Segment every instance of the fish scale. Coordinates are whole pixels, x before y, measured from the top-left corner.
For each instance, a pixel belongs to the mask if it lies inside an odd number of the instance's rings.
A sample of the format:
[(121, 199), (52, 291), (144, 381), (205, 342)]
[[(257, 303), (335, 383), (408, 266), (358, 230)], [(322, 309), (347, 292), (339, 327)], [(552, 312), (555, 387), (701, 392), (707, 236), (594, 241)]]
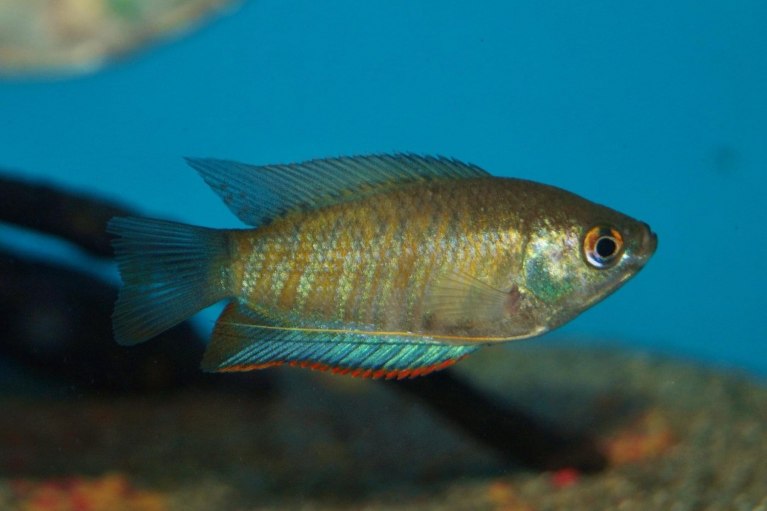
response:
[[(468, 197), (459, 183), (438, 183), (430, 188), (429, 195), (437, 198), (432, 207), (417, 200), (424, 192), (422, 187), (393, 191), (382, 196), (375, 196), (363, 202), (354, 202), (328, 208), (320, 212), (296, 213), (274, 223), (263, 230), (252, 244), (253, 231), (240, 231), (236, 242), (234, 266), (246, 264), (252, 269), (247, 280), (272, 284), (244, 287), (243, 302), (273, 318), (293, 312), (304, 315), (306, 325), (349, 322), (405, 331), (422, 330), (422, 320), (407, 313), (407, 304), (421, 302), (428, 286), (427, 275), (434, 275), (444, 261), (464, 265), (466, 270), (492, 276), (499, 268), (494, 259), (477, 257), (492, 252), (498, 243), (491, 243), (481, 222), (468, 223), (469, 215), (461, 215), (473, 200), (492, 191), (490, 186), (476, 187)], [(337, 285), (314, 286), (305, 299), (303, 307), (296, 309), (301, 302), (298, 288), (302, 277), (309, 281), (331, 281)], [(253, 259), (260, 261), (262, 253), (272, 254), (257, 271)], [(333, 311), (324, 310), (319, 304), (337, 303)], [(455, 204), (450, 215), (444, 215), (444, 204)], [(507, 250), (509, 259), (518, 259), (512, 245)], [(408, 247), (413, 258), (403, 258)], [(345, 292), (341, 286), (350, 284), (350, 289)], [(413, 272), (414, 267), (422, 268), (422, 272)], [(236, 273), (247, 274), (247, 269)]]

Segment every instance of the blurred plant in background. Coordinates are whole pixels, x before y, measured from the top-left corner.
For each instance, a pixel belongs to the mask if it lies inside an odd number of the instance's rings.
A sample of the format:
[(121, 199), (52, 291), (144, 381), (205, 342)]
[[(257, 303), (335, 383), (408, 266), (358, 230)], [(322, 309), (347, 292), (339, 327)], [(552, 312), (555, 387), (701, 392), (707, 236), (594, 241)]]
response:
[(231, 0), (3, 0), (0, 4), (0, 76), (58, 76), (94, 71), (113, 59), (134, 51), (151, 42), (189, 29), (236, 3)]

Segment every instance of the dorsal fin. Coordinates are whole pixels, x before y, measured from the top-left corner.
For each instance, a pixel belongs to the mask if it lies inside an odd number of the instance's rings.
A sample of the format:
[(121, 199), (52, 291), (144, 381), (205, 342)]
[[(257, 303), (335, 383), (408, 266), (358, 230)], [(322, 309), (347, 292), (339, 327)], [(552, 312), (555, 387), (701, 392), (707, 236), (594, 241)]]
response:
[(216, 323), (212, 339), (203, 359), (202, 366), (205, 371), (245, 371), (287, 364), (361, 377), (400, 379), (423, 375), (448, 367), (477, 349), (479, 344), (456, 345), (439, 342), (429, 338), (397, 335), (378, 335), (374, 332), (347, 332), (335, 330), (313, 330), (280, 327), (267, 324), (267, 320), (233, 301), (224, 310)]
[(331, 204), (354, 200), (408, 183), (441, 179), (457, 179), (488, 176), (487, 172), (476, 166), (443, 157), (427, 157), (405, 154), (396, 154), (319, 159), (297, 164), (256, 166), (225, 160), (187, 158), (187, 162), (199, 173), (210, 187), (220, 196), (235, 215), (246, 224), (258, 226), (291, 211), (317, 209)]

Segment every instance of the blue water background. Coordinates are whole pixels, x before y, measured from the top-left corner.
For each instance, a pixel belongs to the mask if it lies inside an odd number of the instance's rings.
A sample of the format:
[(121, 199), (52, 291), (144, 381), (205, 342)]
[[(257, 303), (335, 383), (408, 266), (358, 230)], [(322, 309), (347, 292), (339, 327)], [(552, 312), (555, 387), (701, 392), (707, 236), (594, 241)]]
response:
[[(58, 81), (19, 81), (0, 83), (0, 165), (23, 175), (117, 199), (150, 215), (219, 227), (241, 225), (183, 161), (182, 156), (212, 156), (256, 163), (288, 162), (324, 156), (401, 151), (453, 156), (477, 164), (498, 175), (523, 177), (560, 186), (649, 222), (659, 236), (659, 250), (646, 269), (619, 292), (549, 337), (622, 342), (626, 345), (767, 375), (767, 337), (765, 328), (767, 136), (767, 3), (761, 0), (615, 2), (334, 0), (323, 2), (255, 0), (187, 37), (157, 46), (95, 75)], [(25, 243), (41, 257), (60, 257), (58, 248), (20, 238), (4, 227), (0, 243)]]

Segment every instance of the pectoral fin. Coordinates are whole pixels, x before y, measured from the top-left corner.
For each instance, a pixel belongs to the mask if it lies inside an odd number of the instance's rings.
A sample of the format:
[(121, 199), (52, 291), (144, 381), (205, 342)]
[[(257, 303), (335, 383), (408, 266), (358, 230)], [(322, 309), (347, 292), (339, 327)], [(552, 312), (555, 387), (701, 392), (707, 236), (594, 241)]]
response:
[(442, 324), (457, 325), (467, 322), (483, 324), (491, 324), (499, 322), (513, 313), (519, 300), (519, 291), (514, 287), (508, 291), (499, 290), (466, 273), (455, 271), (446, 271), (436, 279), (427, 296), (426, 302), (427, 310), (434, 315), (435, 320)]
[(268, 320), (235, 303), (229, 303), (217, 321), (212, 340), (201, 365), (205, 371), (244, 371), (286, 364), (361, 377), (399, 379), (424, 375), (450, 366), (477, 349), (478, 345), (461, 345), (447, 344), (428, 338), (405, 335), (393, 335), (374, 332), (291, 328), (268, 324)]

